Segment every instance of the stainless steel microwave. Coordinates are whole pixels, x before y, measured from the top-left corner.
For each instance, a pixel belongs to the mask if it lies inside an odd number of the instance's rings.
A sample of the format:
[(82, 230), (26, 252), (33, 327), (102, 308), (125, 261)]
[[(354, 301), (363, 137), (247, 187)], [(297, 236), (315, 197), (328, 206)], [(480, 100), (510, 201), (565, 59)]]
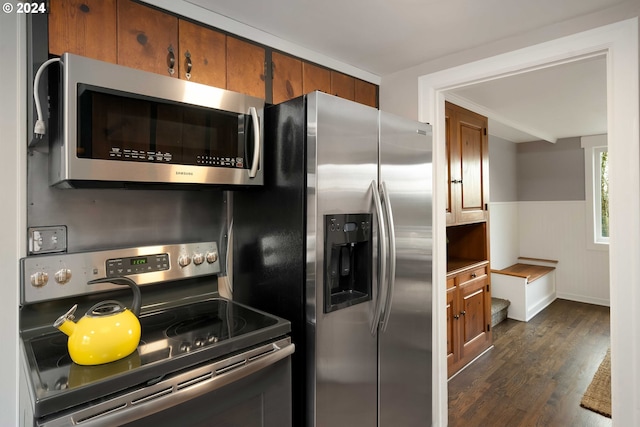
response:
[(198, 184), (221, 185), (263, 185), (263, 136), (264, 100), (225, 90), (65, 53), (61, 58), (57, 117), (52, 116), (54, 130), (50, 148), (50, 184), (61, 187), (117, 186), (131, 184)]

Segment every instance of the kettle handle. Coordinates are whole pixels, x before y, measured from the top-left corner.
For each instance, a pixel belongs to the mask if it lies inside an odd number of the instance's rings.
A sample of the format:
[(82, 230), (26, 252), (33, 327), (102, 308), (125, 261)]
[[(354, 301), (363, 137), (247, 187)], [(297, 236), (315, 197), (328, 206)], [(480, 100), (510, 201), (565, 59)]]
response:
[(119, 285), (126, 285), (130, 287), (133, 292), (134, 296), (132, 304), (131, 310), (136, 317), (139, 317), (141, 306), (141, 293), (139, 288), (137, 284), (131, 279), (127, 277), (123, 276), (124, 277), (108, 277), (95, 279), (87, 282), (87, 284), (111, 283)]

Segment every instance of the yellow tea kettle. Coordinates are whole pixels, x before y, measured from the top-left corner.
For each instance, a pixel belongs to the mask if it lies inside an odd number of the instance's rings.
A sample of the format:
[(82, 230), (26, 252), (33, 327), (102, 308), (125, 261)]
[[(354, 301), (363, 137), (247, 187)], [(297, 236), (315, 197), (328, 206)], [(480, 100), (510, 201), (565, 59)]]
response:
[(141, 305), (141, 293), (136, 283), (127, 277), (118, 277), (114, 278), (103, 278), (89, 281), (88, 284), (107, 283), (130, 286), (134, 295), (131, 310), (125, 308), (120, 302), (113, 300), (102, 301), (91, 307), (77, 323), (73, 321), (77, 303), (68, 312), (58, 318), (53, 325), (68, 336), (68, 350), (72, 360), (78, 365), (98, 365), (121, 359), (129, 355), (135, 351), (139, 343), (141, 332), (140, 323), (138, 319)]

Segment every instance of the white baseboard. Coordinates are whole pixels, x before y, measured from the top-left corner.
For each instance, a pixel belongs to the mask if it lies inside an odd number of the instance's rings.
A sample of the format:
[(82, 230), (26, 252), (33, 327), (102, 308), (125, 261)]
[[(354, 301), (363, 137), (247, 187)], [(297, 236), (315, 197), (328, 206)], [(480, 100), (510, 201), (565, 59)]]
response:
[(607, 299), (596, 298), (587, 296), (565, 293), (557, 292), (557, 299), (564, 299), (572, 301), (585, 303), (597, 305), (610, 307), (610, 301)]

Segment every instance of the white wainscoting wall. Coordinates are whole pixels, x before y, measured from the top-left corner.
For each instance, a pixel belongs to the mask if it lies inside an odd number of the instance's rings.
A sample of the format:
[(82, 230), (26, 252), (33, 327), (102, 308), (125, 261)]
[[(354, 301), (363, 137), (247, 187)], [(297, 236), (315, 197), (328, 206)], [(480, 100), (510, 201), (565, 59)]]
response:
[(557, 260), (556, 279), (557, 298), (608, 306), (610, 302), (609, 293), (609, 252), (588, 249), (586, 243), (586, 207), (584, 201), (522, 201), (520, 202), (499, 202), (490, 204), (490, 236), (491, 268), (496, 269), (504, 268), (516, 262), (518, 256), (523, 256)]

